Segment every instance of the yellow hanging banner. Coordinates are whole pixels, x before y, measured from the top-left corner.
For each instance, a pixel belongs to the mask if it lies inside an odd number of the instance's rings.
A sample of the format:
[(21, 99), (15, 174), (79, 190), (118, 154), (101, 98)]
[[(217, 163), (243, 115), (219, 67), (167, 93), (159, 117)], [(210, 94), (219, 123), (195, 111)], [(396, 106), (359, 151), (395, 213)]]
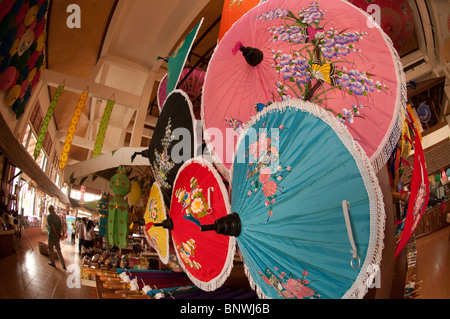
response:
[(410, 118), (413, 123), (415, 128), (416, 128), (417, 132), (419, 135), (420, 140), (422, 141), (422, 135), (420, 130), (420, 126), (416, 116), (410, 104), (408, 104), (407, 107), (407, 111), (409, 114)]
[(68, 131), (66, 135), (65, 141), (63, 145), (63, 149), (60, 158), (59, 167), (62, 171), (67, 163), (68, 158), (68, 154), (70, 150), (76, 128), (83, 109), (88, 96), (88, 92), (84, 91), (81, 95), (73, 115)]

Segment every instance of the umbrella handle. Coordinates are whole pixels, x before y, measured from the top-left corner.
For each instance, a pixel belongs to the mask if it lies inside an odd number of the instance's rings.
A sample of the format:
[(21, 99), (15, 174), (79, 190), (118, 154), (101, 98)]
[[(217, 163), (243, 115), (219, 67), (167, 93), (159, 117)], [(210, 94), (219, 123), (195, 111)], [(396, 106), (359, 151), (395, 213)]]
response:
[(350, 218), (349, 214), (350, 204), (347, 200), (342, 200), (342, 205), (346, 226), (349, 240), (352, 247), (351, 254), (352, 252), (352, 258), (350, 262), (351, 267), (355, 270), (359, 268), (361, 263), (359, 258), (357, 254), (357, 249), (355, 244), (351, 227)]
[(208, 190), (208, 204), (209, 210), (208, 208), (208, 213), (211, 213), (212, 211), (211, 196), (210, 192), (213, 191), (214, 191), (214, 187), (209, 187)]
[(170, 217), (160, 223), (154, 223), (153, 226), (158, 227), (162, 227), (166, 229), (173, 230), (174, 226), (173, 220)]
[(235, 236), (236, 237), (240, 235), (242, 226), (241, 221), (239, 215), (235, 212), (232, 213), (215, 220), (214, 224), (202, 225), (201, 227), (201, 231), (214, 231), (219, 234), (231, 236)]

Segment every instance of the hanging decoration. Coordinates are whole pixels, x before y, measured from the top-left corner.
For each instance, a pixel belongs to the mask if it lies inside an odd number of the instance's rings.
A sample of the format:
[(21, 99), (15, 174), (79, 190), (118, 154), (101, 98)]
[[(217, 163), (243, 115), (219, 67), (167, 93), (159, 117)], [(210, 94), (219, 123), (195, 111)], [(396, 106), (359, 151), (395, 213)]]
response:
[(420, 124), (410, 104), (408, 104), (407, 107), (407, 112), (412, 123), (414, 127), (417, 132), (416, 132), (418, 135), (421, 142), (422, 140), (422, 136), (420, 130), (421, 125)]
[(97, 207), (97, 211), (99, 215), (99, 236), (102, 237), (106, 237), (107, 235), (108, 216), (109, 200), (110, 195), (106, 192), (102, 192), (101, 197), (98, 202)]
[(110, 187), (114, 194), (114, 196), (109, 200), (108, 215), (108, 224), (107, 229), (108, 233), (107, 235), (108, 243), (112, 246), (116, 246), (119, 248), (123, 248), (127, 247), (128, 241), (128, 211), (129, 207), (128, 203), (123, 197), (128, 194), (130, 190), (130, 181), (126, 174), (126, 169), (124, 166), (120, 166), (117, 173), (110, 179)]
[(61, 84), (57, 89), (48, 108), (47, 112), (44, 118), (37, 141), (33, 155), (35, 160), (37, 159), (40, 153), (46, 132), (47, 132), (48, 126), (52, 117), (54, 110), (60, 96), (64, 89), (64, 84)]
[(136, 206), (139, 201), (141, 197), (141, 189), (139, 184), (137, 181), (133, 181), (131, 184), (130, 191), (128, 194), (128, 198), (131, 205), (132, 206)]
[(418, 108), (417, 110), (418, 116), (420, 120), (422, 123), (426, 123), (430, 120), (431, 116), (431, 112), (429, 107), (427, 105), (423, 104), (421, 104)]
[(113, 99), (109, 99), (107, 102), (101, 121), (97, 135), (94, 147), (94, 149), (92, 157), (95, 157), (101, 154), (101, 152), (103, 145), (108, 125), (112, 111), (113, 107), (115, 103), (114, 96)]
[(43, 62), (45, 56), (44, 49), (47, 34), (45, 30), (48, 5), (48, 0), (30, 1), (22, 1), (4, 0), (0, 2), (0, 91), (5, 91), (5, 104), (12, 109), (16, 116), (16, 119), (20, 119), (31, 96), (31, 91), (39, 81), (40, 75), (45, 66)]
[(68, 158), (68, 154), (70, 150), (76, 128), (87, 98), (88, 93), (86, 89), (81, 95), (76, 108), (73, 114), (69, 128), (63, 145), (63, 149), (60, 157), (59, 166), (62, 171), (67, 163)]
[(407, 119), (405, 119), (403, 126), (402, 134), (399, 140), (396, 151), (395, 149), (392, 159), (390, 160), (391, 170), (391, 176), (393, 180), (393, 192), (400, 193), (401, 191), (399, 182), (401, 178), (403, 173), (403, 169), (402, 164), (406, 162), (408, 158), (412, 148), (413, 142), (412, 142), (410, 130)]
[[(426, 162), (422, 145), (418, 131), (411, 123), (411, 120), (409, 123), (414, 132), (414, 160), (412, 166), (413, 170), (410, 187), (409, 197), (407, 201), (406, 216), (399, 227), (402, 231), (397, 234), (397, 246), (395, 254), (396, 258), (406, 245), (417, 226), (427, 207), (429, 198), (429, 187), (430, 183), (428, 177)], [(405, 164), (410, 165), (406, 160)]]

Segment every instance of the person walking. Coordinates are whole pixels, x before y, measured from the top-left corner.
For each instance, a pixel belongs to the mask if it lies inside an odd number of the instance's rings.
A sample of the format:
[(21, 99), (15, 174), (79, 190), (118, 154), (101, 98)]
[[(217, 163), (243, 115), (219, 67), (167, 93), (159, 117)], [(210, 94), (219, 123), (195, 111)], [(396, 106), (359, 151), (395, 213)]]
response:
[(84, 247), (87, 249), (92, 248), (94, 245), (95, 234), (94, 229), (94, 222), (93, 224), (92, 220), (89, 220), (86, 225), (85, 232)]
[(86, 218), (83, 217), (79, 222), (77, 225), (77, 229), (76, 229), (79, 241), (78, 244), (79, 251), (79, 255), (83, 254), (82, 253), (82, 247), (84, 246), (85, 232), (85, 227), (86, 221), (85, 223)]
[(55, 262), (54, 249), (55, 248), (59, 260), (64, 270), (66, 270), (65, 262), (61, 252), (60, 242), (61, 236), (62, 238), (61, 231), (61, 227), (62, 225), (60, 217), (55, 213), (54, 205), (50, 205), (48, 209), (49, 211), (49, 216), (47, 217), (48, 237), (48, 248), (50, 260), (49, 265), (56, 268)]

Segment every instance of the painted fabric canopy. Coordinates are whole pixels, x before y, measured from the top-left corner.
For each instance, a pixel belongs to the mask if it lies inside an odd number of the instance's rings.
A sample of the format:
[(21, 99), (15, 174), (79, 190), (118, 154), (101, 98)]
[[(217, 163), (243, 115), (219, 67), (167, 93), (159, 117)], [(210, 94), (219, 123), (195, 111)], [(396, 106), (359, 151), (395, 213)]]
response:
[(201, 20), (193, 29), (182, 41), (177, 48), (168, 59), (168, 69), (166, 89), (167, 94), (169, 94), (176, 89), (182, 72), (184, 68), (189, 54), (198, 32), (203, 22), (203, 17)]
[[(252, 286), (261, 298), (362, 298), (367, 291), (381, 260), (384, 234), (384, 205), (378, 181), (368, 158), (360, 146), (355, 142), (345, 126), (320, 107), (308, 102), (293, 99), (273, 104), (253, 118), (240, 137), (232, 168), (231, 209), (235, 218), (234, 224), (242, 224), (233, 235), (242, 254), (246, 272)], [(216, 226), (220, 226), (220, 222), (216, 221)]]
[[(402, 49), (408, 42), (412, 38), (414, 30), (414, 18), (412, 10), (407, 0), (399, 0), (395, 1), (387, 0), (349, 0), (349, 2), (378, 18), (378, 23), (393, 42), (395, 48), (398, 50)], [(378, 9), (378, 13), (374, 11)]]
[(156, 223), (160, 223), (167, 218), (166, 209), (163, 196), (161, 192), (159, 184), (155, 182), (152, 186), (144, 215), (145, 225), (145, 234), (147, 239), (150, 244), (156, 251), (161, 261), (165, 264), (167, 264), (169, 260), (169, 231), (165, 228), (153, 226)]
[(226, 33), (236, 21), (240, 19), (244, 14), (254, 7), (259, 4), (260, 0), (225, 0), (224, 2), (221, 19), (218, 40), (220, 41)]
[[(180, 76), (182, 82), (179, 83), (179, 89), (187, 93), (190, 98), (192, 103), (195, 98), (201, 94), (204, 83), (205, 71), (198, 69), (184, 68)], [(160, 113), (167, 97), (167, 73), (161, 81), (158, 90), (157, 100)]]
[(205, 130), (205, 139), (210, 151), (223, 174), (228, 178), (236, 139), (228, 138), (235, 132), (237, 136), (249, 120), (267, 104), (292, 98), (309, 101), (319, 105), (345, 124), (355, 140), (360, 143), (376, 170), (383, 166), (389, 158), (401, 133), (404, 109), (406, 105), (406, 83), (401, 62), (388, 36), (376, 25), (371, 23), (368, 14), (345, 1), (327, 0), (308, 1), (304, 0), (271, 0), (258, 5), (249, 11), (230, 28), (218, 45), (208, 66), (202, 98), (202, 117)]
[(202, 232), (201, 225), (214, 223), (214, 221), (229, 214), (230, 208), (228, 193), (219, 174), (211, 164), (200, 157), (196, 157), (186, 162), (179, 170), (173, 190), (170, 212), (170, 217), (173, 223), (172, 237), (174, 246), (179, 263), (195, 285), (204, 290), (211, 291), (221, 287), (231, 272), (235, 250), (235, 238), (218, 234), (214, 232)]
[(158, 119), (149, 147), (146, 151), (141, 153), (142, 156), (148, 157), (152, 171), (156, 181), (160, 186), (166, 205), (170, 207), (173, 184), (177, 173), (182, 164), (194, 156), (196, 148), (196, 144), (194, 118), (192, 111), (192, 105), (186, 93), (178, 89), (171, 92), (165, 101), (163, 109)]

